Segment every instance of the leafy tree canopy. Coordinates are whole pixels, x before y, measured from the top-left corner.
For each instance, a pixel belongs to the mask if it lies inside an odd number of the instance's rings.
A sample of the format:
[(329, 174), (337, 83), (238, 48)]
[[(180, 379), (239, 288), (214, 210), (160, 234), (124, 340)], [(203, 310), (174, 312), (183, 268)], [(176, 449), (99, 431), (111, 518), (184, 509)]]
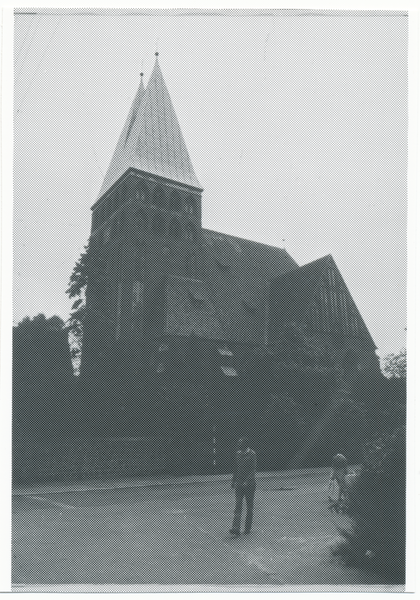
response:
[(391, 378), (406, 378), (407, 364), (407, 355), (406, 348), (402, 348), (398, 354), (390, 354), (385, 357), (384, 362), (382, 369), (386, 377)]
[(41, 313), (32, 318), (26, 317), (13, 328), (13, 369), (17, 385), (25, 380), (33, 385), (38, 384), (43, 387), (45, 377), (50, 381), (62, 378), (72, 377), (72, 372), (68, 339), (68, 331), (63, 320), (57, 314), (49, 318)]
[(89, 255), (89, 242), (85, 247), (74, 267), (69, 281), (69, 286), (66, 292), (70, 299), (82, 295), (87, 284), (88, 275)]
[(79, 371), (83, 332), (83, 324), (86, 314), (86, 299), (85, 295), (88, 278), (90, 257), (89, 242), (88, 242), (76, 263), (71, 274), (69, 282), (69, 286), (66, 292), (70, 299), (76, 298), (72, 305), (70, 315), (68, 321), (71, 338), (71, 355), (74, 362), (76, 373)]
[[(74, 366), (77, 374), (79, 372), (80, 360), (82, 351), (83, 339), (83, 327), (87, 317), (86, 304), (86, 290), (89, 282), (91, 283), (90, 290), (102, 298), (104, 297), (104, 288), (106, 283), (105, 272), (105, 264), (103, 256), (95, 249), (95, 245), (89, 240), (74, 267), (69, 282), (69, 286), (66, 292), (70, 299), (75, 299), (72, 305), (70, 315), (68, 320), (71, 344), (71, 352)], [(98, 323), (100, 317), (104, 318), (103, 310), (97, 319)]]
[(13, 328), (20, 333), (29, 332), (36, 330), (53, 330), (57, 331), (65, 329), (65, 323), (58, 315), (54, 315), (48, 319), (42, 312), (32, 318), (28, 316), (24, 318)]

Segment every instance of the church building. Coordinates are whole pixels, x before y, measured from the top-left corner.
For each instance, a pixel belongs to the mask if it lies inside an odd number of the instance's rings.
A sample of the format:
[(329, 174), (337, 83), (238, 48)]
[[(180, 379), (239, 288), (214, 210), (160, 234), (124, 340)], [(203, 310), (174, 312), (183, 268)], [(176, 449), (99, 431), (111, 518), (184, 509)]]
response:
[(156, 61), (146, 88), (142, 78), (96, 201), (92, 207), (92, 223), (89, 250), (92, 257), (86, 295), (87, 316), (85, 321), (81, 372), (83, 377), (96, 382), (97, 400), (112, 421), (117, 422), (120, 414), (129, 434), (150, 435), (177, 435), (207, 452), (210, 463), (216, 465), (215, 446), (245, 430), (251, 433), (253, 421), (268, 401), (270, 394), (281, 392), (278, 379), (273, 383), (272, 362), (286, 331), (293, 327), (312, 342), (328, 348), (344, 386), (359, 370), (379, 368), (374, 343), (331, 254), (300, 267), (286, 250), (206, 229), (202, 221), (202, 187), (196, 176), (160, 67), (156, 52)]

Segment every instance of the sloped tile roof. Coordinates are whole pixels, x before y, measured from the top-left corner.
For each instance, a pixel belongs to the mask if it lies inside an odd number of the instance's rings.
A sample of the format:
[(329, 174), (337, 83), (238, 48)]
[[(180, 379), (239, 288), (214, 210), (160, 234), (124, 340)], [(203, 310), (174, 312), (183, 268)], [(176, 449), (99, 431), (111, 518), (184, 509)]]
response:
[(228, 340), (248, 342), (263, 342), (265, 326), (269, 284), (272, 279), (298, 267), (297, 263), (290, 257), (286, 250), (225, 234), (203, 229), (202, 233), (203, 249), (203, 278), (206, 283), (212, 301), (218, 310), (224, 331)]
[(319, 294), (321, 280), (326, 277), (327, 270), (332, 268), (345, 291), (349, 305), (356, 318), (361, 335), (374, 347), (376, 347), (363, 319), (331, 255), (328, 255), (312, 262), (308, 263), (277, 278), (271, 284), (270, 296), (269, 323), (268, 328), (272, 335), (279, 332), (283, 323), (290, 322), (303, 322), (311, 304)]
[(103, 182), (99, 195), (100, 198), (126, 170), (124, 167), (128, 159), (127, 152), (127, 146), (130, 136), (133, 137), (133, 128), (145, 91), (142, 77), (140, 83), (140, 84), (132, 104), (125, 123), (121, 133), (114, 153)]
[(276, 320), (281, 319), (282, 322), (288, 322), (302, 320), (309, 305), (317, 290), (318, 284), (329, 263), (332, 258), (330, 254), (293, 270), (282, 276), (275, 279), (272, 283), (271, 290), (275, 292), (275, 316)]
[(209, 339), (223, 339), (224, 335), (215, 306), (211, 301), (203, 281), (195, 279), (185, 278), (178, 276), (169, 276), (166, 287), (166, 300), (164, 333), (171, 335), (177, 335), (188, 336), (192, 334)]
[(142, 82), (134, 100), (100, 191), (98, 198), (104, 194), (129, 168), (133, 168), (201, 189), (201, 186), (195, 174), (177, 118), (157, 60), (145, 91)]

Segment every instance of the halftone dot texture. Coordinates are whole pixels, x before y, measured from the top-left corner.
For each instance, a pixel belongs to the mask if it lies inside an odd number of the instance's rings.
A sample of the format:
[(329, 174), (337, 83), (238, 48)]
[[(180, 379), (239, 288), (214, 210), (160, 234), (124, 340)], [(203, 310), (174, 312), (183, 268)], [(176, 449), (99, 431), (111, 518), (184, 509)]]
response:
[(257, 478), (253, 526), (250, 534), (232, 538), (228, 533), (233, 515), (234, 497), (229, 478), (185, 478), (183, 484), (48, 493), (44, 491), (14, 497), (13, 532), (13, 586), (110, 584), (115, 585), (160, 585), (164, 586), (213, 585), (239, 586), (266, 585), (371, 585), (387, 583), (380, 576), (344, 567), (338, 558), (331, 556), (329, 548), (337, 538), (336, 524), (346, 525), (346, 516), (335, 516), (328, 510), (327, 493), (328, 473), (325, 468)]
[[(386, 583), (377, 575), (345, 567), (329, 551), (338, 536), (336, 526), (349, 526), (348, 516), (330, 512), (327, 497), (328, 474), (310, 472), (258, 480), (252, 528), (250, 535), (243, 535), (244, 506), (241, 536), (232, 539), (228, 533), (233, 518), (234, 496), (228, 480), (185, 486), (130, 487), (113, 490), (27, 494), (15, 497), (13, 524), (13, 585), (210, 585), (372, 585)], [(301, 267), (283, 250), (205, 229), (188, 231), (185, 225), (185, 238), (196, 253), (190, 255), (185, 277), (170, 273), (165, 284), (165, 311), (162, 321), (165, 335), (198, 335), (208, 339), (258, 343), (276, 340), (277, 329), (287, 321), (304, 321), (328, 334), (344, 333), (360, 336), (374, 354), (373, 342), (330, 256)], [(129, 169), (163, 180), (162, 186), (175, 183), (197, 192), (202, 189), (194, 170), (157, 60), (146, 88), (140, 83), (98, 197), (103, 197)], [(135, 199), (145, 206), (136, 209), (136, 236), (151, 233), (148, 243), (140, 247), (137, 240), (137, 263), (125, 251), (134, 240), (123, 237), (132, 234), (133, 203), (128, 202), (114, 222), (114, 231), (103, 232), (102, 244), (117, 236), (125, 250), (108, 258), (110, 264), (116, 263), (112, 283), (116, 289), (111, 303), (117, 323), (116, 338), (121, 336), (122, 309), (134, 303), (122, 301), (123, 289), (133, 295), (136, 305), (141, 305), (144, 286), (139, 277), (123, 288), (120, 278), (127, 284), (133, 267), (141, 274), (151, 244), (161, 245), (170, 254), (166, 236), (183, 237), (181, 222), (168, 217), (171, 207), (168, 190), (159, 195), (155, 185), (151, 202), (146, 180)], [(325, 411), (325, 419), (318, 422), (297, 455), (296, 464), (307, 462), (314, 445), (324, 434), (333, 415)], [(226, 351), (219, 368), (226, 378), (241, 376), (241, 369)], [(275, 157), (267, 156), (268, 163), (286, 160), (287, 149), (281, 144)], [(269, 283), (274, 281), (275, 309), (269, 313)], [(116, 206), (107, 206), (102, 227)], [(328, 141), (328, 127), (320, 123), (324, 139)], [(343, 120), (339, 127), (351, 127), (353, 122)], [(193, 215), (183, 197), (184, 212)], [(193, 263), (202, 259), (201, 272)], [(267, 318), (274, 326), (267, 332)], [(185, 425), (194, 429), (194, 421)]]
[(195, 174), (169, 94), (165, 84), (159, 64), (157, 59), (145, 91), (142, 79), (117, 145), (116, 149), (99, 194), (100, 198), (130, 167), (198, 188), (202, 188)]

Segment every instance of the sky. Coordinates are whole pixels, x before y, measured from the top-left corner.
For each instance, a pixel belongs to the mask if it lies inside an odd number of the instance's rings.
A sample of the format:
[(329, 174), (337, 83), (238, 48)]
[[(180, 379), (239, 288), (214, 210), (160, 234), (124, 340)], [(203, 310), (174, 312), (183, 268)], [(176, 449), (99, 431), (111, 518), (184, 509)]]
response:
[(203, 189), (203, 227), (286, 248), (300, 266), (331, 253), (382, 356), (406, 346), (407, 106), (407, 18), (400, 13), (341, 13), (317, 14), (275, 11), (255, 12), (224, 11), (197, 14), (135, 13), (70, 14), (45, 12), (15, 16), (14, 181), (14, 323), (40, 312), (68, 319), (71, 304), (65, 293), (72, 269), (87, 241), (90, 229), (90, 209), (97, 196), (143, 72), (146, 85), (158, 50), (160, 65), (198, 178)]

